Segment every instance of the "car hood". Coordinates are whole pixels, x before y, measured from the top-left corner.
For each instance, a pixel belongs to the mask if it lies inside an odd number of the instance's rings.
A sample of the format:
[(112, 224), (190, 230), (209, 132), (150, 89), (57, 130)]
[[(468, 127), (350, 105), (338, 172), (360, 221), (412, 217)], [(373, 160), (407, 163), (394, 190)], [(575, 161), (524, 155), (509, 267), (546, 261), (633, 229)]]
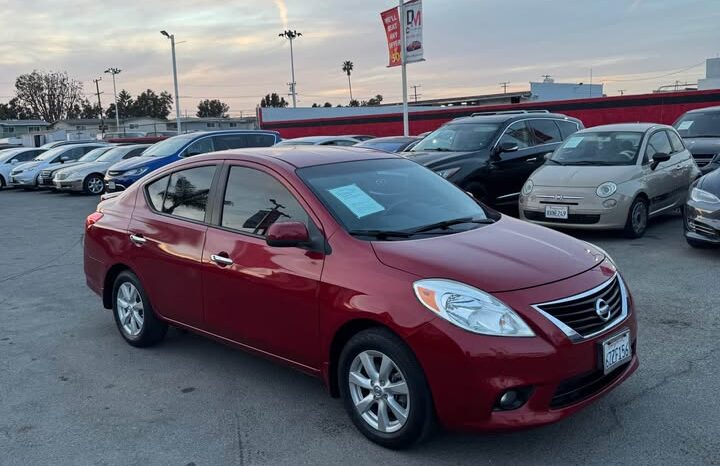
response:
[(77, 161), (73, 162), (66, 162), (62, 164), (61, 164), (52, 170), (54, 171), (65, 170), (63, 169), (74, 167), (87, 163), (88, 162), (80, 162)]
[(470, 152), (444, 152), (430, 151), (424, 152), (420, 151), (416, 152), (411, 151), (401, 154), (406, 158), (422, 165), (430, 167), (441, 166), (469, 158), (477, 155), (478, 151)]
[(14, 170), (27, 170), (32, 169), (44, 164), (44, 162), (42, 161), (32, 161), (28, 162), (22, 163), (16, 165), (13, 169)]
[(701, 189), (709, 192), (717, 196), (720, 196), (720, 170), (716, 170), (700, 178), (696, 186)]
[(611, 181), (618, 184), (625, 182), (635, 177), (639, 172), (636, 165), (614, 166), (563, 166), (547, 164), (537, 169), (530, 177), (534, 185), (538, 186), (559, 187), (557, 186), (570, 187), (582, 187), (595, 188), (605, 182)]
[(74, 164), (65, 168), (58, 170), (58, 172), (82, 172), (99, 171), (103, 171), (112, 164), (110, 162), (85, 162)]
[(716, 138), (688, 138), (684, 139), (685, 144), (692, 154), (715, 154), (720, 153), (720, 137)]
[(151, 163), (160, 159), (159, 157), (136, 157), (121, 161), (116, 163), (111, 166), (112, 170), (117, 171), (124, 171), (129, 170), (147, 165)]
[(373, 247), (378, 258), (383, 264), (425, 278), (442, 278), (462, 282), (487, 292), (497, 293), (533, 287), (572, 277), (595, 267), (604, 259), (604, 253), (585, 242), (547, 228), (504, 216), (495, 224), (480, 227), (466, 232), (418, 240), (386, 242), (372, 242)]

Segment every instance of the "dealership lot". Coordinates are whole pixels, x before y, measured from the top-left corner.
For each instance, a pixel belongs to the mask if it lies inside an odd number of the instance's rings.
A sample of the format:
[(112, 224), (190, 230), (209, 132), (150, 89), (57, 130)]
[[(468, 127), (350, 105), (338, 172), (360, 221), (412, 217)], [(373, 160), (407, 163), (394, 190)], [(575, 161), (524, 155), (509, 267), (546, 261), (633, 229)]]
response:
[(184, 332), (171, 331), (165, 343), (146, 351), (129, 347), (118, 334), (111, 316), (85, 286), (82, 268), (82, 228), (84, 217), (94, 209), (96, 198), (42, 192), (2, 191), (0, 197), (0, 356), (0, 464), (243, 464), (478, 464), (720, 464), (716, 445), (720, 430), (717, 420), (720, 404), (713, 391), (720, 381), (720, 325), (717, 314), (720, 250), (693, 250), (683, 241), (681, 220), (677, 215), (654, 220), (643, 239), (629, 241), (616, 234), (582, 234), (582, 238), (596, 243), (613, 255), (633, 292), (638, 312), (641, 370), (604, 399), (566, 421), (545, 428), (511, 434), (476, 435), (442, 434), (426, 445), (407, 452), (392, 452), (372, 444), (354, 430), (339, 401), (329, 398), (318, 381), (250, 355)]

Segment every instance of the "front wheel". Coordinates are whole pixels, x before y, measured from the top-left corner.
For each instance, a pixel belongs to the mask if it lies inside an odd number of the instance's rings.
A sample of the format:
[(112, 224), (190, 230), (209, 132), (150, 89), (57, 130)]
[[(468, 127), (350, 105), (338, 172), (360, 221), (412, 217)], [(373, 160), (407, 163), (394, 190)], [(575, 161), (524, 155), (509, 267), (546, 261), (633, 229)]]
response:
[(96, 174), (92, 174), (86, 178), (83, 184), (83, 188), (85, 193), (94, 195), (98, 195), (102, 194), (105, 188), (104, 181), (102, 177)]
[(385, 447), (397, 449), (408, 447), (426, 438), (434, 425), (434, 413), (431, 395), (423, 371), (412, 352), (398, 336), (384, 329), (370, 329), (354, 335), (345, 346), (340, 356), (338, 376), (341, 394), (345, 408), (356, 427), (370, 440)]
[(145, 347), (154, 345), (164, 339), (168, 326), (156, 317), (148, 298), (137, 276), (131, 272), (125, 271), (119, 274), (115, 281), (113, 289), (113, 311), (116, 324), (123, 338), (131, 345), (137, 347)]
[(624, 230), (625, 235), (629, 238), (639, 238), (643, 236), (647, 227), (648, 221), (648, 203), (644, 198), (638, 197), (633, 202), (629, 210), (628, 216)]
[(0, 190), (1, 190), (6, 187), (6, 183), (4, 177), (0, 175)]

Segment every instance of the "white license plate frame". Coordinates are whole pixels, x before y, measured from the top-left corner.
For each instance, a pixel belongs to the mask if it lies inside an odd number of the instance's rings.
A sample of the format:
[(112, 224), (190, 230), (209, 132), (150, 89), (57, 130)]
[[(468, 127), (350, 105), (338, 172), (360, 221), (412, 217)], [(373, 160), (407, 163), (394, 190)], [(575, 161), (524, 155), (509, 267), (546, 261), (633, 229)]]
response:
[(107, 185), (108, 189), (112, 190), (116, 189), (116, 183), (113, 181), (108, 181)]
[(608, 374), (619, 367), (628, 362), (632, 359), (632, 345), (629, 328), (622, 331), (602, 341), (600, 345), (601, 349), (601, 362), (604, 374)]
[(558, 219), (567, 220), (569, 217), (569, 210), (568, 206), (550, 205), (545, 205), (545, 219)]

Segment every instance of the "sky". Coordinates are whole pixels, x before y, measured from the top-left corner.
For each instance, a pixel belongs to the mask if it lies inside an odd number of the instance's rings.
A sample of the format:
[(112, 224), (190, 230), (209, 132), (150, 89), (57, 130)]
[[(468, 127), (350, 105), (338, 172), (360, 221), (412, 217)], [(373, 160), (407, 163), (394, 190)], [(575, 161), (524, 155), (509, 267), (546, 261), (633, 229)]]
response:
[[(158, 32), (164, 29), (176, 36), (181, 112), (194, 115), (199, 99), (218, 98), (230, 105), (231, 116), (252, 115), (262, 96), (273, 91), (287, 95), (290, 79), (290, 44), (277, 35), (288, 27), (304, 34), (294, 44), (298, 105), (349, 103), (347, 79), (341, 68), (345, 59), (354, 62), (353, 95), (361, 101), (382, 93), (386, 102), (402, 100), (400, 68), (387, 68), (387, 45), (379, 13), (398, 4), (392, 0), (121, 0), (0, 0), (0, 103), (12, 98), (15, 76), (35, 70), (63, 70), (84, 83), (87, 96), (96, 100), (93, 79), (102, 76), (101, 89), (104, 108), (112, 101), (112, 79), (102, 72), (109, 67), (121, 68), (116, 84), (134, 95), (146, 89), (173, 91), (170, 42)], [(606, 95), (641, 93), (678, 81), (694, 83), (705, 75), (704, 59), (720, 55), (720, 9), (713, 0), (423, 0), (425, 62), (408, 65), (409, 85), (417, 85), (422, 98), (437, 98), (502, 92), (500, 82), (509, 81), (508, 91), (528, 90), (530, 81), (540, 81), (546, 73), (559, 82), (589, 82), (592, 68), (593, 83), (604, 83)]]

